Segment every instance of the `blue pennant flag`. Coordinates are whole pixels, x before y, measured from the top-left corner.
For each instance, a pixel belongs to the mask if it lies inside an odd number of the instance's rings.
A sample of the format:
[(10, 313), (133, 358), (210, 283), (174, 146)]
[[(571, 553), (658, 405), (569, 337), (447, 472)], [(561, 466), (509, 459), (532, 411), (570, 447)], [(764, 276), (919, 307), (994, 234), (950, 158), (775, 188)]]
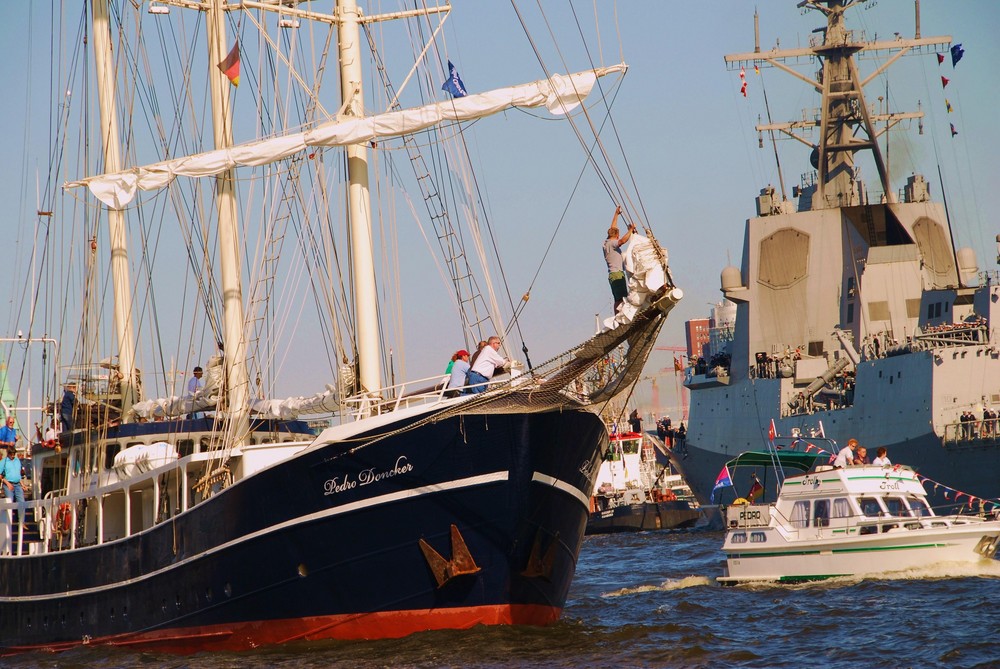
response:
[(730, 487), (733, 485), (727, 465), (724, 465), (717, 478), (710, 496), (710, 503), (714, 503), (715, 492), (719, 489), (725, 487)]
[(442, 85), (441, 90), (446, 91), (456, 98), (467, 96), (466, 88), (453, 63), (449, 59), (448, 64), (448, 77)]
[(954, 68), (957, 63), (963, 56), (965, 52), (963, 48), (961, 42), (952, 46), (950, 50), (952, 63)]

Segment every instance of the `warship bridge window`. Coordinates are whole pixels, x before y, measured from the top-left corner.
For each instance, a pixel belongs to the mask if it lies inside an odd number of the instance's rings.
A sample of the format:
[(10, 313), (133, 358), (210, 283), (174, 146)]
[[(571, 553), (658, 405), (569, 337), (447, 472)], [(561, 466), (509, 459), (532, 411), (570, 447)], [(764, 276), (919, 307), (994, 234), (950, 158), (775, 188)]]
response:
[(772, 288), (787, 288), (803, 279), (808, 273), (810, 238), (808, 234), (793, 228), (787, 228), (777, 231), (760, 241), (760, 261), (758, 269), (758, 281)]
[(868, 303), (869, 317), (869, 321), (890, 321), (890, 310), (888, 301), (873, 301)]

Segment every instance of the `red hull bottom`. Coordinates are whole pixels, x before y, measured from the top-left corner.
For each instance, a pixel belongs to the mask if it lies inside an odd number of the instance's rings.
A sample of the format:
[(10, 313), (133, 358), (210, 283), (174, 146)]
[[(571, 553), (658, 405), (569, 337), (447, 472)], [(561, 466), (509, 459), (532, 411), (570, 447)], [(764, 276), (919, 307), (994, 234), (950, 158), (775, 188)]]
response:
[(450, 629), (467, 629), (479, 625), (526, 625), (543, 626), (557, 622), (562, 609), (539, 605), (494, 605), (462, 608), (416, 610), (259, 621), (220, 625), (166, 629), (149, 632), (20, 647), (8, 647), (0, 654), (5, 655), (34, 651), (58, 652), (85, 645), (99, 645), (182, 654), (210, 651), (239, 651), (298, 641), (312, 641), (326, 639), (351, 640), (365, 640), (398, 638), (422, 631)]

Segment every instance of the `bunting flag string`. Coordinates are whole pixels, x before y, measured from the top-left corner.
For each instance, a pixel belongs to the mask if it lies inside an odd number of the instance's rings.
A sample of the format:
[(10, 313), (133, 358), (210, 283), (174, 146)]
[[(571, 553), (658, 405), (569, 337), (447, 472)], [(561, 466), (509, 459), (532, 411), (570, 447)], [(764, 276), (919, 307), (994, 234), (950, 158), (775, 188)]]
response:
[(943, 62), (944, 62), (945, 58), (944, 54), (940, 53), (937, 53), (936, 55), (939, 67)]
[(950, 101), (946, 98), (945, 97), (945, 102), (946, 108), (948, 113), (952, 113), (953, 111), (952, 105), (951, 105)]
[(941, 76), (941, 80), (942, 86), (943, 89), (947, 87), (947, 86), (950, 81), (949, 79), (943, 76)]
[(745, 70), (742, 66), (739, 75), (741, 82), (741, 93), (745, 98), (748, 96), (747, 91), (747, 87), (748, 83), (745, 74)]
[(959, 133), (952, 122), (950, 125), (951, 136), (954, 137)]
[(983, 506), (984, 511), (1000, 509), (1000, 499), (987, 499), (974, 496), (966, 492), (957, 490), (936, 481), (920, 474), (915, 474), (918, 481), (924, 485), (931, 484), (933, 487), (932, 492), (937, 495), (939, 488), (943, 489), (942, 496), (947, 500), (957, 502), (964, 496), (968, 499), (967, 505), (970, 509), (973, 508), (975, 502), (980, 502)]

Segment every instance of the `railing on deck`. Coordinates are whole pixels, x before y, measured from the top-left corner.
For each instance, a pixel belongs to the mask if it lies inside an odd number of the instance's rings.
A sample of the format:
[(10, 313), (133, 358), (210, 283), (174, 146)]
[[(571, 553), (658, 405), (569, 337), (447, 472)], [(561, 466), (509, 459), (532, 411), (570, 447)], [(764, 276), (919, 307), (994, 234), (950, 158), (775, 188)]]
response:
[[(150, 529), (204, 502), (212, 495), (196, 491), (199, 472), (218, 456), (212, 452), (201, 452), (188, 455), (168, 464), (145, 471), (138, 475), (85, 491), (67, 494), (66, 489), (46, 492), (42, 498), (26, 500), (22, 506), (6, 499), (0, 501), (0, 555), (22, 556), (103, 544), (125, 539)], [(256, 449), (300, 447), (305, 448), (310, 442), (259, 443)], [(122, 510), (106, 513), (105, 505), (117, 495), (122, 495)], [(152, 491), (150, 498), (137, 503), (132, 500), (132, 492)], [(13, 522), (14, 509), (20, 509), (18, 524)], [(175, 499), (169, 494), (170, 490), (184, 491)], [(109, 537), (105, 533), (107, 529), (119, 533)], [(31, 524), (37, 526), (37, 536), (30, 528)], [(242, 455), (247, 456), (248, 450), (246, 446)], [(104, 521), (107, 514), (112, 522)]]
[[(448, 389), (449, 375), (436, 375), (434, 376), (402, 383), (384, 388), (378, 396), (361, 394), (345, 399), (348, 414), (356, 420), (425, 404), (439, 402), (445, 399), (468, 395), (467, 391), (474, 386), (478, 387), (483, 384), (474, 384)], [(512, 377), (504, 375), (500, 380), (491, 379), (485, 384), (488, 390), (511, 382)], [(515, 373), (514, 378), (521, 375)], [(524, 380), (530, 378), (525, 375)]]
[(962, 421), (945, 425), (944, 434), (942, 440), (945, 447), (975, 447), (1000, 445), (1000, 419), (994, 418), (985, 420)]

